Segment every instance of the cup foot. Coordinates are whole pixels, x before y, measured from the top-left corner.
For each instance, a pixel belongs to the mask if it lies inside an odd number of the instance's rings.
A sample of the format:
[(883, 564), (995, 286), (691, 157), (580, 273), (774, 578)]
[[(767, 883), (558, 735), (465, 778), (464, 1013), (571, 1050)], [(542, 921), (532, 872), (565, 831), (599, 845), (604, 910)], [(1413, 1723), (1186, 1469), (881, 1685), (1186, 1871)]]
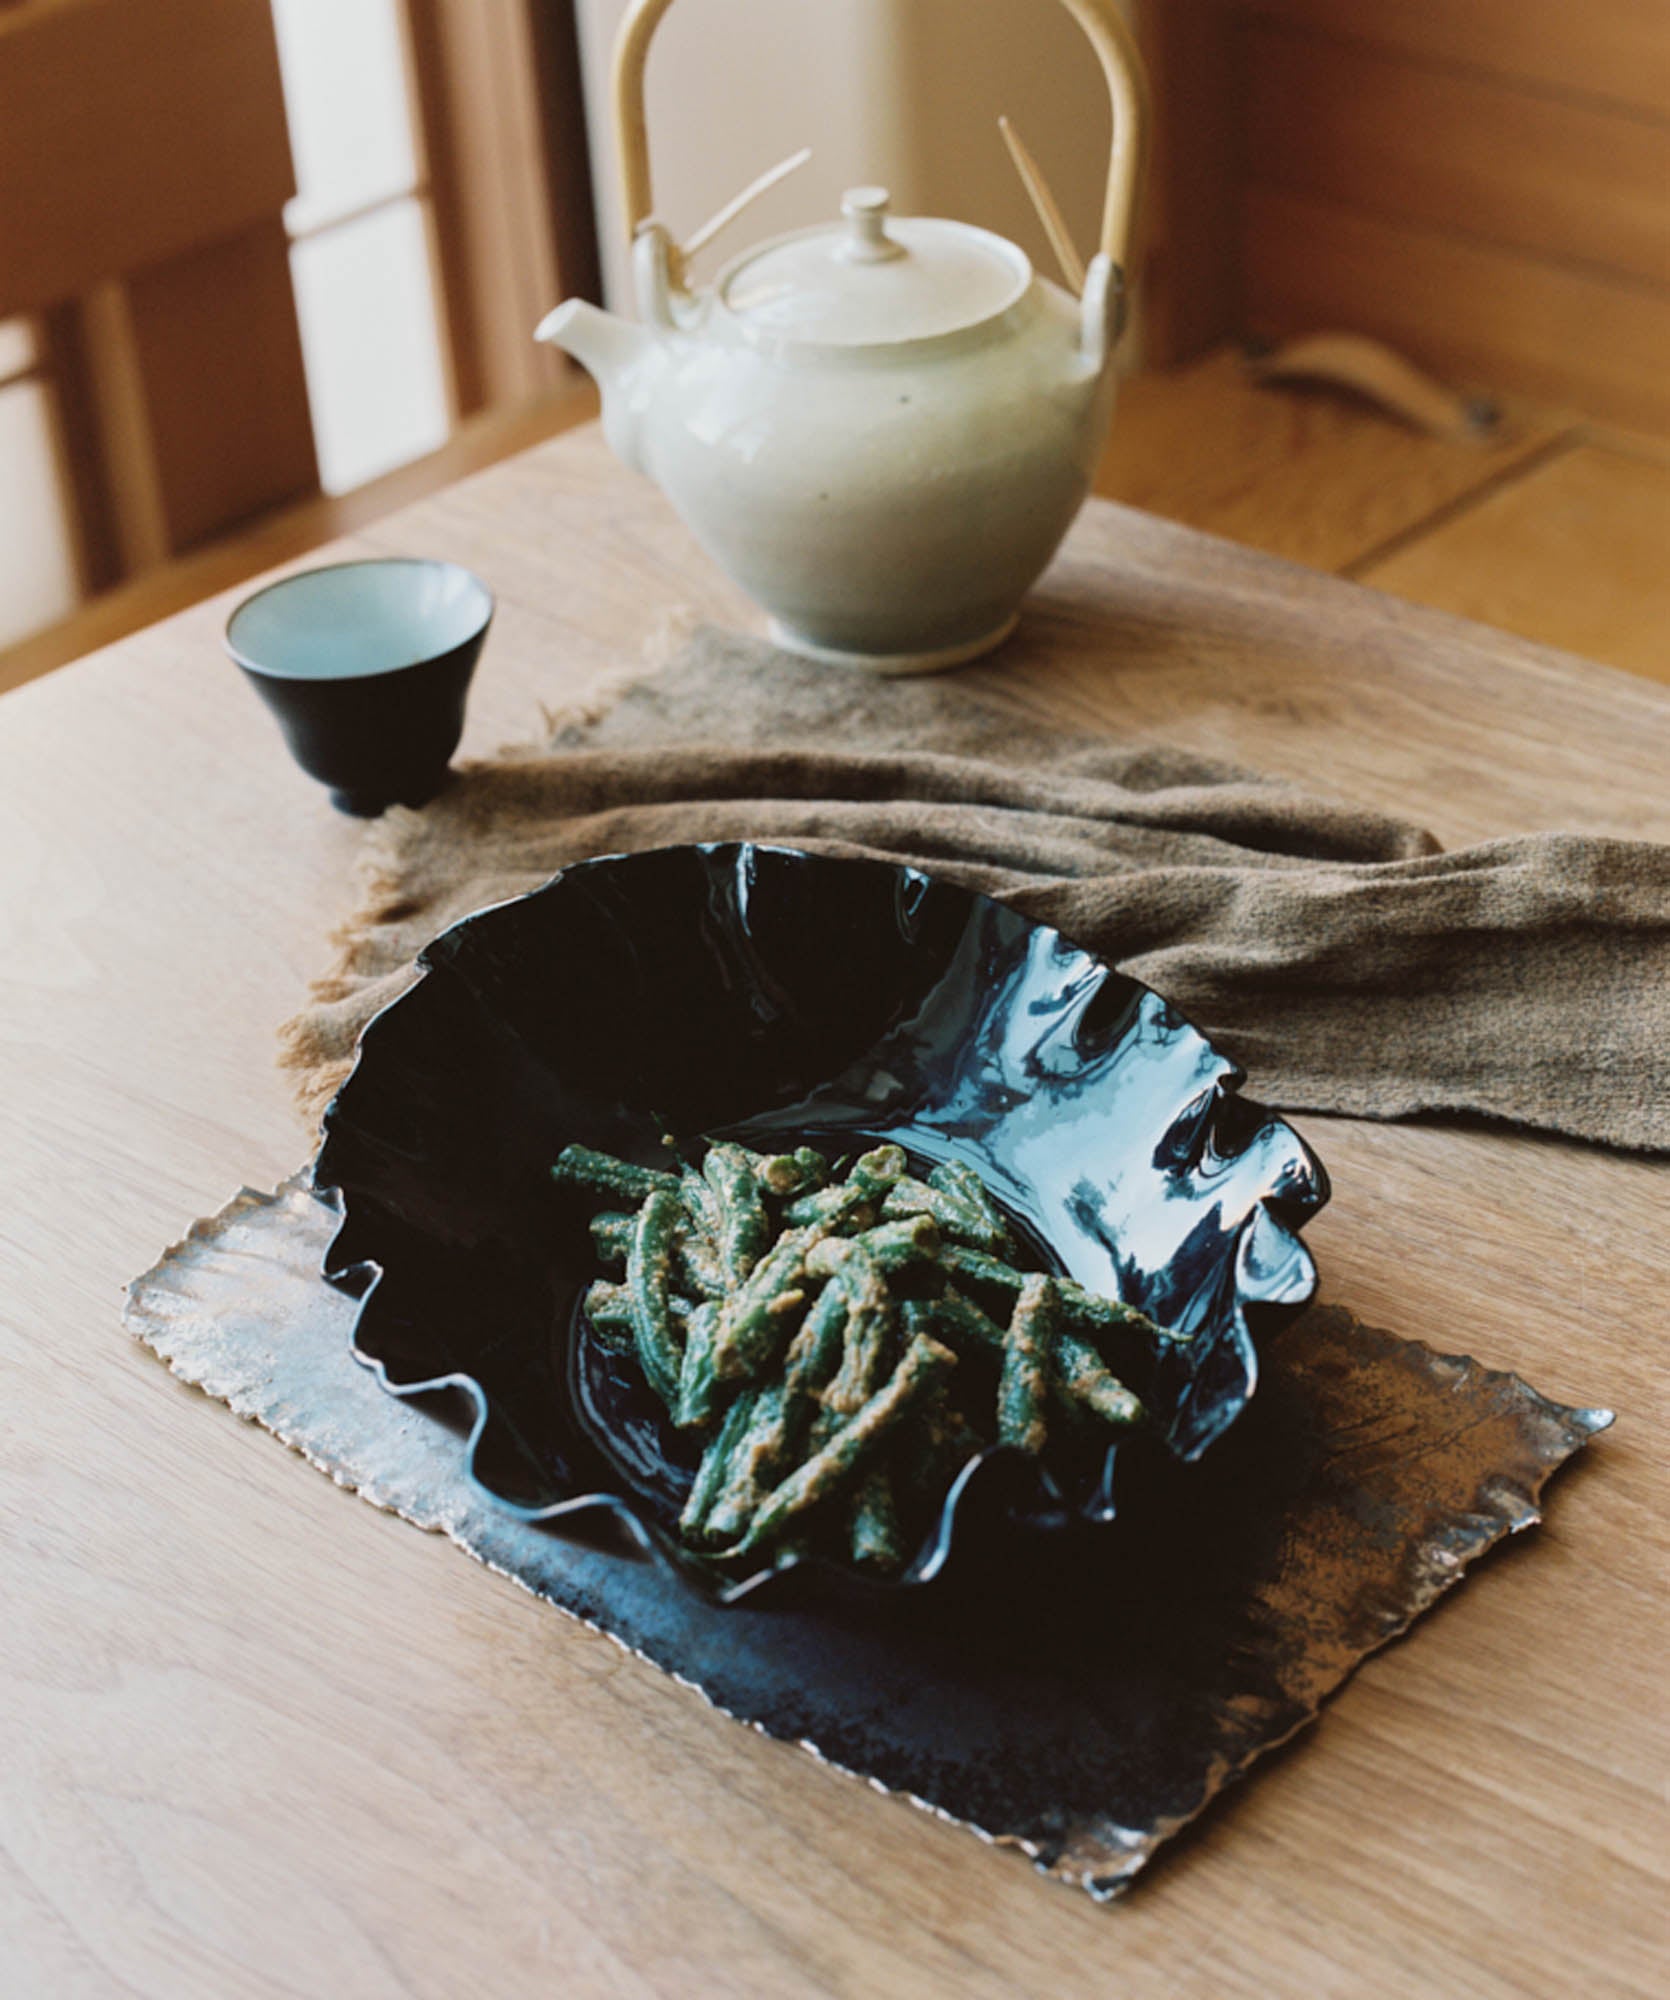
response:
[(362, 818), (376, 818), (395, 804), (419, 809), (437, 796), (452, 776), (448, 766), (435, 779), (392, 787), (385, 785), (372, 789), (332, 788), (328, 794), (334, 808), (345, 815)]
[(329, 794), (331, 804), (338, 811), (346, 815), (363, 818), (373, 818), (379, 816), (392, 801), (380, 795), (357, 793), (341, 789), (332, 789)]
[(899, 677), (940, 672), (967, 663), (994, 649), (1012, 634), (1020, 620), (1017, 612), (981, 637), (936, 649), (895, 653), (872, 653), (825, 647), (797, 633), (774, 618), (768, 626), (773, 642), (784, 649), (826, 664), (853, 668), (884, 676)]

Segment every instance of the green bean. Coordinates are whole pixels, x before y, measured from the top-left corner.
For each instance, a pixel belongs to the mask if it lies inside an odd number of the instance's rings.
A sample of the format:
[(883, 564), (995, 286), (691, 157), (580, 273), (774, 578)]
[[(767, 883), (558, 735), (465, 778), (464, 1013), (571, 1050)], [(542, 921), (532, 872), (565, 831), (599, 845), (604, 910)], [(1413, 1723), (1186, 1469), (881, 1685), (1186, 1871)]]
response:
[[(588, 1289), (585, 1302), (586, 1314), (596, 1326), (614, 1329), (629, 1329), (632, 1325), (631, 1292), (628, 1285), (598, 1279)], [(674, 1319), (688, 1320), (697, 1309), (691, 1300), (675, 1293), (669, 1293), (668, 1304)]]
[[(1058, 1323), (1053, 1346), (1054, 1386), (1063, 1401), (1085, 1408), (1110, 1424), (1125, 1427), (1142, 1421), (1144, 1410), (1140, 1400), (1109, 1370), (1092, 1344)], [(930, 1325), (956, 1348), (971, 1344), (992, 1353), (1004, 1351), (1004, 1331), (977, 1307), (951, 1288), (940, 1299), (921, 1304)]]
[(591, 1284), (586, 1292), (584, 1304), (587, 1317), (599, 1328), (631, 1328), (630, 1295), (625, 1285), (599, 1279)]
[(820, 1397), (842, 1362), (850, 1308), (842, 1286), (827, 1283), (802, 1321), (785, 1357), (783, 1383), (784, 1395), (775, 1439), (783, 1462), (804, 1451), (809, 1438), (815, 1445), (839, 1423), (824, 1406)]
[(715, 1234), (721, 1264), (731, 1287), (743, 1284), (770, 1243), (771, 1230), (749, 1153), (737, 1144), (721, 1143), (711, 1147), (703, 1163), (703, 1174), (715, 1197), (719, 1212), (719, 1227)]
[(1011, 1298), (1018, 1294), (1024, 1275), (1012, 1266), (991, 1254), (965, 1245), (948, 1243), (941, 1252), (941, 1263), (955, 1277), (986, 1286)]
[(940, 1330), (940, 1315), (946, 1293), (939, 1299), (908, 1299), (900, 1305), (901, 1327), (907, 1344), (918, 1336), (937, 1337)]
[[(1057, 1281), (1059, 1314), (1062, 1324), (1084, 1332), (1126, 1330), (1162, 1343), (1182, 1344), (1191, 1336), (1162, 1327), (1135, 1307), (1092, 1293), (1071, 1279), (1061, 1278)], [(955, 1276), (1013, 1296), (1018, 1295), (1026, 1274), (988, 1253), (955, 1243), (947, 1243), (941, 1251), (940, 1262)]]
[(680, 1516), (679, 1529), (689, 1539), (705, 1538), (709, 1516), (721, 1490), (731, 1454), (740, 1442), (752, 1419), (759, 1392), (747, 1389), (732, 1405), (717, 1435), (704, 1452), (695, 1479)]
[[(679, 1274), (688, 1286), (700, 1296), (721, 1298), (728, 1288), (711, 1241), (691, 1225), (687, 1210), (675, 1238), (674, 1252)], [(594, 1248), (601, 1261), (622, 1261), (628, 1254), (637, 1217), (620, 1212), (604, 1211), (592, 1217), (590, 1228)]]
[(713, 1349), (718, 1330), (720, 1309), (716, 1301), (710, 1299), (703, 1302), (689, 1314), (674, 1423), (680, 1429), (704, 1427), (710, 1424), (717, 1410), (720, 1389), (713, 1365)]
[(1093, 1293), (1069, 1279), (1059, 1279), (1060, 1309), (1064, 1323), (1085, 1333), (1122, 1332), (1139, 1335), (1157, 1344), (1183, 1345), (1192, 1337), (1188, 1333), (1164, 1327), (1138, 1309), (1123, 1302)]
[(640, 1167), (601, 1152), (577, 1145), (568, 1145), (551, 1169), (552, 1178), (557, 1185), (596, 1195), (636, 1202), (659, 1190), (677, 1190), (677, 1176), (660, 1170)]
[(636, 1343), (625, 1288), (599, 1279), (588, 1289), (584, 1303), (586, 1318), (597, 1341), (608, 1352), (619, 1355), (636, 1355)]
[[(811, 1148), (769, 1155), (722, 1141), (710, 1147), (702, 1167), (671, 1175), (570, 1146), (552, 1170), (557, 1182), (603, 1198), (589, 1228), (600, 1263), (625, 1266), (625, 1282), (596, 1281), (584, 1300), (591, 1335), (613, 1352), (630, 1353), (678, 1426), (709, 1438), (679, 1524), (690, 1543), (723, 1562), (766, 1548), (777, 1563), (820, 1549), (881, 1575), (898, 1572), (959, 1467), (996, 1437), (1033, 1453), (1093, 1420), (1120, 1430), (1144, 1421), (1143, 1403), (1119, 1376), (1120, 1336), (1153, 1345), (1179, 1339), (1133, 1308), (1095, 1295), (1073, 1281), (1019, 1269), (1005, 1219), (973, 1168), (945, 1161), (921, 1179), (908, 1175), (902, 1148), (880, 1144), (836, 1172)], [(958, 1356), (971, 1357), (971, 1373), (954, 1381)], [(991, 1317), (1002, 1299), (1008, 1326)]]
[(829, 1178), (828, 1163), (822, 1155), (810, 1148), (802, 1147), (793, 1153), (768, 1156), (753, 1155), (754, 1174), (761, 1189), (771, 1195), (785, 1199), (822, 1188)]
[(1001, 1358), (1005, 1348), (1004, 1329), (980, 1308), (954, 1287), (947, 1287), (938, 1300), (916, 1303), (926, 1323), (948, 1343), (960, 1351), (971, 1346)]
[(639, 1214), (627, 1265), (627, 1283), (640, 1362), (650, 1387), (670, 1411), (677, 1405), (683, 1356), (669, 1303), (673, 1243), (683, 1215), (676, 1192), (659, 1188), (648, 1196)]
[(884, 1217), (896, 1218), (919, 1214), (931, 1216), (949, 1240), (989, 1251), (1005, 1241), (1000, 1223), (994, 1230), (982, 1214), (957, 1194), (910, 1177), (899, 1180), (886, 1196), (882, 1210)]
[(591, 1218), (589, 1229), (595, 1254), (603, 1262), (623, 1262), (627, 1256), (636, 1222), (635, 1214), (618, 1211), (600, 1211)]
[(721, 1380), (753, 1380), (764, 1372), (788, 1344), (792, 1331), (792, 1313), (805, 1301), (806, 1254), (822, 1235), (816, 1229), (787, 1231), (724, 1303), (715, 1350), (715, 1369)]
[(940, 1163), (927, 1176), (930, 1185), (960, 1199), (975, 1217), (981, 1233), (980, 1246), (1006, 1256), (1013, 1248), (1011, 1232), (979, 1174), (962, 1162), (953, 1160)]
[[(892, 1456), (896, 1493), (913, 1504), (939, 1507), (954, 1473), (983, 1448), (984, 1441), (965, 1419), (949, 1406), (942, 1388), (938, 1396), (929, 1398), (917, 1413), (916, 1421), (901, 1434)], [(925, 1309), (922, 1302), (908, 1302), (902, 1312), (908, 1340), (926, 1329), (915, 1314)]]
[(711, 1239), (717, 1239), (721, 1221), (719, 1204), (704, 1175), (693, 1167), (686, 1166), (681, 1173), (679, 1181), (680, 1192), (693, 1227)]
[(817, 1227), (826, 1231), (867, 1226), (875, 1221), (879, 1206), (876, 1196), (867, 1186), (846, 1181), (829, 1185), (791, 1201), (783, 1211), (783, 1219), (790, 1227)]
[(1042, 1453), (1046, 1437), (1046, 1401), (1049, 1387), (1051, 1352), (1056, 1332), (1054, 1320), (1056, 1288), (1052, 1279), (1040, 1274), (1029, 1274), (1022, 1284), (1005, 1338), (1005, 1355), (998, 1396), (998, 1441), (1015, 1445), (1035, 1455)]
[[(1126, 1426), (1142, 1420), (1142, 1404), (1108, 1369), (1093, 1346), (1072, 1330), (1058, 1323), (1054, 1341), (1055, 1384), (1061, 1393), (1111, 1423)], [(969, 1346), (997, 1355), (1006, 1352), (1005, 1334), (997, 1323), (952, 1286), (938, 1300), (915, 1303), (919, 1319), (959, 1350)], [(915, 1323), (907, 1306), (907, 1324)]]
[(956, 1357), (929, 1337), (920, 1335), (911, 1343), (887, 1382), (800, 1467), (779, 1484), (759, 1506), (744, 1537), (732, 1554), (745, 1554), (773, 1540), (838, 1488), (883, 1445), (916, 1405), (928, 1397), (956, 1365)]
[(798, 1451), (821, 1410), (819, 1395), (836, 1371), (841, 1359), (849, 1308), (841, 1286), (827, 1284), (803, 1320), (790, 1345), (784, 1365), (784, 1396), (778, 1438), (784, 1456)]
[(722, 1481), (707, 1522), (708, 1533), (717, 1541), (728, 1541), (743, 1533), (783, 1462), (782, 1416), (785, 1393), (782, 1383), (760, 1389), (747, 1427), (727, 1458)]
[(784, 1211), (784, 1219), (790, 1226), (815, 1228), (822, 1234), (852, 1234), (875, 1226), (879, 1215), (879, 1203), (875, 1196), (862, 1188), (841, 1182), (796, 1199)]
[(882, 1190), (891, 1185), (904, 1173), (907, 1163), (903, 1149), (895, 1143), (886, 1142), (858, 1156), (849, 1171), (849, 1179), (869, 1184), (875, 1189)]
[(849, 1551), (855, 1566), (891, 1573), (903, 1568), (907, 1558), (890, 1475), (886, 1465), (874, 1462), (861, 1476), (852, 1502), (849, 1527)]
[(846, 1180), (795, 1200), (784, 1211), (784, 1220), (793, 1227), (824, 1225), (833, 1228), (861, 1209), (874, 1211), (903, 1172), (906, 1162), (902, 1148), (888, 1143), (863, 1154), (853, 1163)]
[(1142, 1423), (1145, 1413), (1143, 1402), (1112, 1373), (1090, 1345), (1065, 1331), (1058, 1336), (1054, 1357), (1056, 1385), (1059, 1391), (1109, 1424), (1123, 1429)]
[(839, 1285), (848, 1303), (842, 1361), (823, 1398), (826, 1409), (839, 1418), (856, 1412), (873, 1394), (887, 1367), (887, 1351), (896, 1327), (896, 1314), (887, 1286), (873, 1259), (856, 1239), (839, 1239), (827, 1247), (840, 1250), (832, 1282)]
[(914, 1215), (867, 1229), (851, 1237), (832, 1237), (816, 1245), (808, 1258), (808, 1268), (814, 1275), (829, 1276), (839, 1268), (849, 1243), (864, 1250), (880, 1270), (891, 1273), (925, 1261), (932, 1261), (938, 1252), (940, 1241), (938, 1226), (930, 1215)]
[(711, 1238), (691, 1225), (687, 1218), (677, 1237), (675, 1247), (678, 1264), (691, 1289), (703, 1297), (717, 1301), (722, 1300), (730, 1290), (716, 1249)]

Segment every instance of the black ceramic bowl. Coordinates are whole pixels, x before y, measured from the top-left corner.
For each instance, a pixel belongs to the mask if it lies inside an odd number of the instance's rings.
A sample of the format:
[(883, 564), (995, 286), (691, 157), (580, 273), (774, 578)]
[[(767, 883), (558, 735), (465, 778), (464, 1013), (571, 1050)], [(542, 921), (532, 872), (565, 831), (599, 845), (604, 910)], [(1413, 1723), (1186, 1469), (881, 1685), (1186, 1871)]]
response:
[(332, 804), (351, 815), (374, 816), (392, 804), (422, 805), (440, 789), (462, 732), (466, 694), (491, 621), (494, 600), (484, 583), (457, 564), (419, 559), (386, 558), (324, 566), (288, 576), (245, 599), (227, 621), (226, 648), (277, 719), (297, 764), (331, 789)]
[(1316, 1274), (1295, 1231), (1328, 1195), (1324, 1170), (1291, 1128), (1238, 1096), (1239, 1071), (1155, 993), (1007, 907), (907, 868), (738, 844), (674, 848), (577, 864), (531, 895), (469, 917), (428, 947), (422, 979), (368, 1026), (354, 1071), (329, 1110), (315, 1183), (340, 1190), (345, 1216), (325, 1267), (333, 1281), (363, 1294), (355, 1348), (396, 1395), (464, 1397), (472, 1477), (500, 1503), (560, 1531), (654, 1553), (720, 1603), (824, 1588), (895, 1594), (954, 1571), (1017, 1516), (1058, 1523), (1112, 1516), (1112, 1459), (1073, 1493), (1010, 1448), (973, 1460), (901, 1582), (863, 1585), (821, 1562), (719, 1584), (670, 1534), (690, 1478), (690, 1457), (628, 1362), (612, 1360), (588, 1333), (580, 1301), (597, 1268), (583, 1221), (551, 1188), (548, 1166), (571, 1140), (650, 1164), (665, 1161), (662, 1137), (818, 1144), (836, 1152), (891, 1138), (922, 1164), (957, 1157), (977, 1169), (1050, 1266), (1192, 1334), (1140, 1384), (1171, 1458), (1194, 1459), (1235, 1420), (1256, 1386), (1255, 1326), (1308, 1300)]

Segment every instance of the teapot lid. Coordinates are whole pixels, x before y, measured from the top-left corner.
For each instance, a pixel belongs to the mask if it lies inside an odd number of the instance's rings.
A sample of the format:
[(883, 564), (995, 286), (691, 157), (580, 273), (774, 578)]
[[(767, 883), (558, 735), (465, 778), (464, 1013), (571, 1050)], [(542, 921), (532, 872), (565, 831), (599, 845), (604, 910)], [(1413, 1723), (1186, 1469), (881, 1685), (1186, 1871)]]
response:
[(738, 260), (719, 280), (718, 290), (726, 308), (746, 326), (772, 337), (855, 347), (929, 338), (973, 326), (1003, 313), (1025, 293), (1033, 277), (1028, 257), (1012, 243), (969, 224), (930, 218), (890, 219), (889, 194), (879, 186), (850, 189), (842, 199), (843, 223), (823, 225), (772, 242)]

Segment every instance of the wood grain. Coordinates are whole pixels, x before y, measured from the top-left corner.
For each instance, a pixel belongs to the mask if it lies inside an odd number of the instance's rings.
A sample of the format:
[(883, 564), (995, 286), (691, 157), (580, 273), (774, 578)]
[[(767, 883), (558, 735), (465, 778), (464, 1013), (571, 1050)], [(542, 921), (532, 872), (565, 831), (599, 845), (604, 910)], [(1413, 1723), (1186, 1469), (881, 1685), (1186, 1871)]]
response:
[(1238, 248), (1244, 117), (1242, 61), (1234, 38), (1227, 32), (1224, 0), (1164, 0), (1164, 4), (1139, 6), (1136, 20), (1151, 83), (1154, 131), (1141, 272), (1141, 344), (1145, 366), (1169, 367), (1195, 358), (1241, 331)]
[(1585, 0), (1581, 7), (1562, 0), (1426, 0), (1230, 0), (1245, 14), (1276, 19), (1403, 52), (1429, 62), (1464, 65), (1494, 76), (1565, 95), (1593, 94), (1662, 119), (1670, 109), (1670, 13), (1663, 0)]
[[(1312, 1230), (1328, 1293), (1370, 1317), (1521, 1371), (1554, 1396), (1615, 1404), (1621, 1423), (1552, 1494), (1551, 1517), (1355, 1680), (1314, 1730), (1206, 1819), (1124, 1908), (1106, 1912), (1033, 1877), (1025, 1864), (738, 1728), (615, 1647), (342, 1492), (130, 1349), (116, 1325), (120, 1283), (241, 1181), (271, 1185), (303, 1147), (272, 1065), (272, 1026), (294, 1003), (350, 890), (357, 834), (287, 762), (268, 720), (218, 655), (219, 600), (0, 700), (0, 1353), (7, 1380), (1, 1477), (0, 1990), (190, 2000), (303, 1995), (914, 1995), (1457, 1996), (1660, 1991), (1670, 1732), (1662, 1670), (1670, 1482), (1664, 1435), (1665, 1167), (1502, 1132), (1301, 1120), (1335, 1172), (1336, 1199)], [(1139, 740), (1180, 741), (1422, 817), (1449, 841), (1549, 825), (1670, 836), (1670, 698), (1663, 690), (1103, 504), (1088, 510), (1009, 650), (969, 678), (1017, 707)], [(500, 597), (466, 740), (479, 753), (630, 672), (669, 615), (746, 616), (649, 487), (614, 468), (591, 432), (528, 454), (365, 531), (341, 550), (444, 551), (480, 568)]]
[(1567, 429), (1558, 418), (1510, 410), (1494, 432), (1476, 439), (1434, 439), (1338, 390), (1257, 386), (1236, 353), (1224, 351), (1183, 371), (1138, 376), (1123, 385), (1111, 438), (1098, 472), (1095, 490), (1107, 497), (1320, 569), (1340, 570), (1467, 496), (1535, 461)]
[(1574, 650), (1628, 670), (1670, 682), (1670, 464), (1583, 445), (1562, 454), (1356, 574), (1380, 589)]
[(1549, 261), (1451, 230), (1426, 228), (1287, 191), (1251, 187), (1246, 196), (1246, 310), (1251, 331), (1277, 338), (1343, 327), (1385, 340), (1429, 368), (1486, 390), (1510, 390), (1647, 430), (1670, 431), (1670, 383), (1663, 362), (1670, 345), (1670, 292), (1618, 276)]
[[(1489, 74), (1432, 68), (1371, 48), (1254, 21), (1246, 31), (1246, 159), (1250, 181), (1427, 227), (1467, 234), (1540, 257), (1595, 267), (1663, 288), (1670, 280), (1670, 124), (1592, 101), (1511, 88)], [(1670, 10), (1663, 29), (1670, 42)]]

